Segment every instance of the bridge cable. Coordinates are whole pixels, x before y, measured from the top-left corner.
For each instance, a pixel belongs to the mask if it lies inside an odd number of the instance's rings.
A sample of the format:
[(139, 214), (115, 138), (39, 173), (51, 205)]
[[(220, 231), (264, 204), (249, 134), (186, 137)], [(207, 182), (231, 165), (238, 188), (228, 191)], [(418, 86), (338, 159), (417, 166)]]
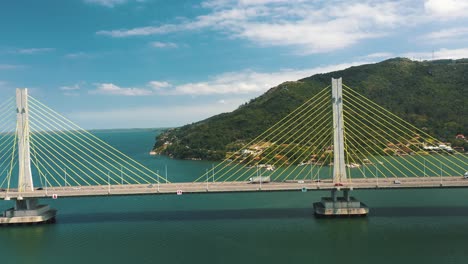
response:
[[(277, 132), (276, 135), (282, 135), (277, 139), (276, 140), (274, 136), (272, 139), (267, 139), (265, 138), (260, 141), (264, 141), (269, 142), (269, 141), (274, 142), (260, 152), (259, 155), (262, 154), (268, 150), (269, 150), (270, 152), (272, 147), (273, 151), (277, 149), (281, 146), (281, 140), (282, 140), (286, 137), (287, 137), (285, 141), (289, 140), (290, 139), (296, 135), (300, 130), (301, 129), (296, 129), (296, 128), (301, 126), (309, 117), (314, 115), (310, 115), (306, 117), (308, 118), (303, 118), (303, 115), (298, 118), (302, 121), (300, 122), (295, 122), (291, 119), (287, 121), (292, 123), (288, 126), (288, 132), (291, 131), (296, 131), (288, 137), (288, 133), (280, 134), (282, 132), (281, 130), (278, 134)], [(310, 109), (304, 114), (309, 114), (311, 110), (314, 113), (320, 109), (311, 108), (309, 107)], [(237, 177), (234, 181), (238, 180), (241, 177), (246, 173), (244, 171), (244, 173)], [(237, 173), (237, 172), (231, 174), (228, 178), (223, 181), (225, 181), (230, 180), (228, 179)], [(254, 161), (255, 160), (251, 160), (251, 161), (244, 165), (243, 167), (250, 165), (250, 163)], [(274, 157), (271, 157), (266, 163), (268, 164)], [(309, 121), (308, 120), (307, 124), (313, 121), (315, 119), (313, 119)], [(256, 165), (260, 164), (256, 161)], [(323, 104), (317, 104), (321, 106)], [(294, 124), (294, 126), (290, 126)], [(312, 127), (311, 125), (310, 128)]]
[[(380, 113), (385, 113), (390, 116), (396, 121), (397, 120), (401, 122), (403, 124), (405, 124), (414, 129), (419, 133), (427, 136), (428, 138), (440, 143), (440, 141), (436, 139), (427, 133), (419, 129), (410, 123), (406, 121), (398, 116), (392, 113), (386, 109), (380, 106), (374, 102), (363, 96), (358, 93), (352, 89), (348, 87), (350, 91), (351, 91), (358, 96), (359, 96), (364, 99), (361, 101), (366, 104), (369, 107)], [(441, 156), (449, 162), (463, 170), (464, 168), (455, 163), (451, 160), (443, 156)], [(463, 163), (467, 164), (467, 162), (460, 159), (456, 156), (454, 158)], [(347, 87), (346, 85), (343, 86)]]
[[(327, 90), (330, 86), (327, 86), (315, 95), (309, 99), (305, 101), (305, 102), (290, 113), (281, 119), (262, 133), (244, 145), (242, 149), (253, 144), (255, 142), (260, 138), (266, 134), (266, 138), (272, 134), (276, 131), (283, 128), (283, 130), (287, 128), (288, 123), (283, 121), (290, 119), (288, 118), (293, 118), (304, 111), (306, 105), (321, 97), (325, 94)], [(213, 168), (195, 180), (195, 183), (201, 179), (205, 178), (207, 173), (211, 173), (215, 170), (219, 171), (218, 170), (220, 166), (224, 165), (223, 167), (229, 166), (239, 158), (232, 159), (236, 154), (238, 152), (234, 152), (233, 154), (229, 156), (222, 162), (218, 164)]]
[[(402, 129), (397, 127), (386, 119), (381, 118), (381, 116), (377, 115), (376, 117), (380, 118), (384, 122), (394, 127), (399, 131), (407, 135), (412, 136), (407, 132), (403, 131)], [(382, 122), (376, 119), (368, 114), (365, 114), (368, 116), (373, 120), (381, 125), (385, 126)], [(413, 157), (413, 155), (410, 155), (410, 157), (420, 164), (421, 165), (422, 165), (421, 161), (418, 160)], [(396, 145), (400, 151), (405, 152), (404, 150)], [(437, 165), (433, 164), (430, 160), (426, 159), (424, 160), (427, 160), (432, 164), (435, 166)], [(384, 129), (383, 132), (390, 136)], [(393, 137), (392, 138), (398, 142), (398, 139), (397, 139)], [(417, 169), (418, 169), (413, 163), (412, 165)], [(453, 170), (453, 168), (450, 169)], [(447, 170), (446, 173), (448, 173)], [(448, 167), (450, 168), (449, 165)], [(418, 156), (420, 156), (419, 154)], [(424, 157), (422, 158), (424, 159)]]
[[(287, 128), (289, 132), (298, 126), (298, 124), (291, 121), (292, 119), (293, 118), (286, 120), (287, 121), (283, 124), (289, 124), (283, 128), (278, 132), (276, 131), (281, 128), (279, 127), (280, 128), (274, 130), (268, 135), (264, 138), (259, 141), (261, 142), (277, 142), (286, 136), (286, 134), (282, 134)], [(224, 180), (225, 181), (237, 173), (240, 169), (244, 168), (249, 165), (252, 161), (252, 160), (246, 164), (239, 169), (234, 173), (231, 173), (231, 176)], [(311, 110), (310, 108), (308, 111), (307, 109), (311, 107), (307, 107), (302, 110), (293, 117), (296, 117), (304, 111), (307, 110), (306, 114), (310, 112)], [(272, 146), (273, 146), (271, 143), (270, 145), (264, 148), (259, 154), (261, 154), (268, 150)], [(217, 177), (221, 179), (224, 175), (225, 175), (231, 171), (234, 167), (232, 167), (231, 170), (226, 171), (225, 173)], [(273, 134), (273, 138), (269, 139), (266, 138)], [(277, 139), (276, 138), (277, 135), (281, 135), (281, 137)], [(315, 102), (320, 99), (320, 97), (316, 100), (312, 101)], [(296, 125), (292, 127), (291, 127), (294, 123)], [(247, 148), (251, 147), (247, 144)], [(322, 96), (321, 96), (321, 98), (327, 98)], [(229, 164), (225, 165), (229, 167)], [(247, 155), (246, 159), (249, 157)], [(322, 95), (326, 95), (325, 93)], [(218, 171), (222, 171), (220, 170), (218, 169)], [(255, 143), (258, 144), (260, 143)], [(237, 163), (236, 166), (237, 168)]]
[[(289, 134), (285, 134), (278, 140), (277, 140), (275, 144), (269, 147), (273, 146), (272, 152), (276, 150), (282, 146), (281, 142), (277, 142)], [(296, 136), (296, 134), (300, 132), (302, 130), (298, 129), (293, 133), (291, 134), (282, 142), (287, 142), (289, 141)], [(315, 117), (323, 116), (320, 120), (326, 115), (320, 115), (323, 111), (318, 114), (314, 115), (314, 114), (310, 115), (314, 117), (309, 121), (304, 125), (308, 125), (315, 120)], [(307, 118), (300, 118), (301, 122), (297, 123), (296, 124), (293, 128), (294, 129), (298, 127), (302, 126), (306, 119)], [(315, 126), (310, 125), (308, 129), (302, 132), (298, 137), (299, 138), (306, 133)], [(268, 164), (272, 161), (275, 156), (272, 156), (272, 157), (264, 163)], [(292, 150), (292, 148), (291, 148), (282, 156), (288, 156), (288, 155)], [(244, 175), (245, 173), (237, 177), (234, 181), (236, 181)], [(277, 159), (277, 160), (273, 165), (273, 166), (277, 165), (277, 163), (282, 159)], [(262, 160), (261, 159), (255, 165), (257, 167)], [(304, 138), (303, 140), (298, 143), (301, 143), (304, 141)], [(319, 110), (317, 109), (316, 108), (315, 112)]]
[[(111, 155), (120, 160), (131, 167), (142, 173), (153, 180), (156, 179), (141, 170), (145, 169), (155, 175), (160, 179), (164, 180), (160, 175), (155, 173), (131, 158), (121, 152), (117, 150), (113, 147), (87, 131), (81, 128), (75, 124), (49, 108), (43, 104), (33, 98), (32, 97), (33, 104), (40, 109), (43, 114), (48, 113), (46, 114), (52, 117), (57, 121), (52, 121), (58, 124), (59, 122), (65, 125), (64, 127), (67, 127), (73, 129), (73, 131), (84, 137), (85, 139), (77, 137), (78, 139), (86, 143), (93, 148), (97, 149), (97, 147), (90, 144), (88, 141), (95, 144), (100, 148), (105, 149), (103, 145), (99, 145), (98, 141), (103, 144), (107, 147), (111, 149), (112, 151), (107, 150)], [(115, 154), (114, 151), (126, 158), (127, 160)], [(141, 168), (138, 168), (134, 165), (129, 162), (128, 160), (133, 162)], [(61, 119), (54, 117), (55, 116), (59, 116)], [(143, 178), (144, 181), (150, 182)], [(108, 154), (107, 156), (113, 160)], [(64, 122), (65, 119), (68, 123)], [(129, 171), (128, 168), (124, 168)], [(84, 140), (87, 139), (87, 141)]]

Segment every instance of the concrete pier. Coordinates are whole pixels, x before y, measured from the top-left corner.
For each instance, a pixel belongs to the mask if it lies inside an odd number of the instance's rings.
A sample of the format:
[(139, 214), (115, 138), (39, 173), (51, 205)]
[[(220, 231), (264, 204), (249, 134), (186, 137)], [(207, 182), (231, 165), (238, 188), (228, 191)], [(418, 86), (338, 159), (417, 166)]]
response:
[(25, 224), (33, 224), (55, 222), (56, 210), (51, 208), (47, 205), (42, 205), (38, 204), (38, 199), (26, 199), (24, 200), (15, 200), (15, 206), (3, 212), (3, 214), (0, 218), (0, 225)]
[(333, 189), (331, 192), (331, 197), (322, 197), (321, 201), (314, 203), (314, 211), (315, 215), (319, 217), (324, 216), (333, 216), (337, 217), (352, 216), (365, 216), (368, 214), (369, 210), (366, 205), (355, 198), (349, 196), (350, 189), (343, 190), (343, 197), (337, 197), (338, 189)]

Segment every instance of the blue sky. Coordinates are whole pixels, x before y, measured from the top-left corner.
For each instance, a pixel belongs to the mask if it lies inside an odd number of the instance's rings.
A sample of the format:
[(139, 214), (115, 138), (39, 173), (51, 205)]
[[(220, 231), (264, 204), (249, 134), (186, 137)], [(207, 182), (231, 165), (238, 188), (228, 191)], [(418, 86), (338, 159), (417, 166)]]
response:
[(211, 0), (199, 1), (177, 0), (172, 1), (150, 0), (16, 0), (0, 2), (0, 101), (12, 96), (16, 87), (27, 87), (34, 97), (86, 128), (169, 127), (194, 122), (218, 113), (234, 110), (239, 105), (285, 81), (295, 80), (318, 73), (341, 69), (354, 65), (376, 62), (392, 57), (400, 56), (418, 60), (468, 57), (468, 0), (364, 0), (358, 1), (346, 0)]

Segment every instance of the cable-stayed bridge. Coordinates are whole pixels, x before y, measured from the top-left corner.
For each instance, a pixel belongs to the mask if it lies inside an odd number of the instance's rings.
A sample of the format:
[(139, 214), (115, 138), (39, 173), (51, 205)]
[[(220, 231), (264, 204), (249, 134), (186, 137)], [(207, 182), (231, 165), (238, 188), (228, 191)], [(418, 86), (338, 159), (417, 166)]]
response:
[[(367, 207), (348, 193), (355, 189), (440, 188), (468, 188), (468, 179), (464, 180), (463, 175), (468, 169), (468, 157), (412, 125), (341, 83), (341, 79), (333, 79), (331, 86), (325, 88), (254, 139), (234, 147), (224, 160), (192, 182), (171, 182), (116, 149), (27, 94), (27, 89), (17, 89), (17, 96), (0, 104), (0, 199), (15, 201), (15, 207), (6, 211), (0, 219), (0, 223), (27, 223), (47, 221), (54, 218), (56, 211), (38, 203), (39, 198), (127, 195), (272, 191), (297, 191), (330, 190), (332, 195), (315, 204), (315, 212), (320, 215), (365, 215), (369, 211)], [(343, 190), (343, 198), (336, 194)]]

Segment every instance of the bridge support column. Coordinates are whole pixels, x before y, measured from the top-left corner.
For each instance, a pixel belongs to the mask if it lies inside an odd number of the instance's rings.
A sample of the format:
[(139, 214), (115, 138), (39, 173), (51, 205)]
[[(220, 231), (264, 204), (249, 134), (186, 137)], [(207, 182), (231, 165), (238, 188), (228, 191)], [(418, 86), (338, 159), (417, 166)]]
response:
[(350, 196), (350, 191), (353, 189), (343, 189), (343, 196), (338, 198), (337, 193), (341, 190), (337, 188), (331, 190), (331, 197), (322, 197), (321, 201), (314, 203), (314, 209), (315, 215), (319, 217), (324, 216), (333, 216), (337, 217), (344, 216), (365, 216), (368, 214), (369, 210), (366, 205), (355, 198)]
[(331, 194), (331, 198), (333, 202), (337, 202), (337, 191), (336, 189), (332, 189)]
[(18, 156), (18, 188), (14, 207), (4, 211), (2, 215), (0, 215), (0, 225), (9, 224), (31, 224), (47, 222), (52, 222), (55, 220), (56, 210), (51, 208), (47, 205), (38, 205), (38, 198), (23, 198), (21, 193), (28, 192), (34, 192), (34, 186), (31, 167), (30, 148), (29, 110), (28, 103), (28, 89), (16, 89), (17, 115), (17, 128), (16, 132), (17, 136)]
[(349, 202), (350, 200), (349, 190), (350, 191), (349, 189), (344, 189), (343, 192), (343, 197), (346, 202)]
[(0, 225), (19, 224), (27, 224), (46, 223), (55, 222), (56, 210), (51, 208), (47, 205), (40, 205), (37, 198), (29, 198), (27, 199), (17, 199), (13, 208), (11, 208), (3, 212), (3, 214), (0, 218)]

